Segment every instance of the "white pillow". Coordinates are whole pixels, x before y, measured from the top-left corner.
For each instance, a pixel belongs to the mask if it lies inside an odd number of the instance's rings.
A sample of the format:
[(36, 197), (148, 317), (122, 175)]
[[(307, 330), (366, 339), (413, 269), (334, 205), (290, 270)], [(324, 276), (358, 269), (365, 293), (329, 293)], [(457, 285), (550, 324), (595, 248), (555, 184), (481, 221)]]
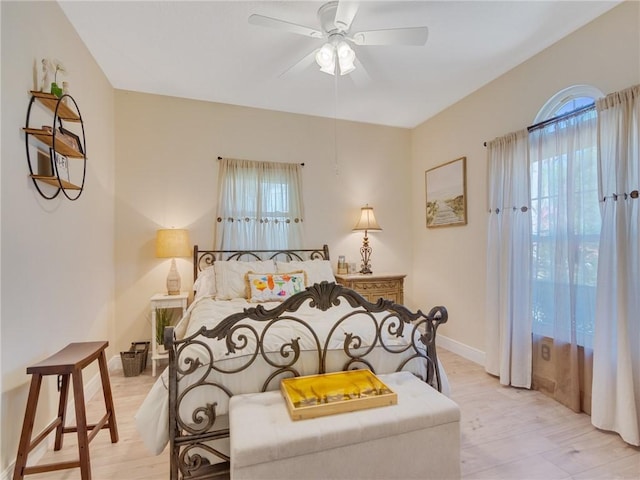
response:
[(198, 277), (193, 286), (194, 291), (195, 289), (194, 299), (206, 296), (213, 296), (216, 294), (215, 273), (213, 266), (209, 266), (203, 270), (198, 273)]
[(301, 270), (305, 272), (307, 277), (307, 285), (312, 285), (323, 281), (332, 282), (336, 282), (330, 261), (326, 260), (308, 260), (306, 261), (294, 261), (286, 262), (276, 261), (276, 265), (278, 273), (289, 273)]
[(236, 298), (247, 298), (246, 291), (245, 276), (248, 272), (261, 273), (276, 273), (273, 260), (263, 261), (253, 261), (249, 262), (243, 261), (232, 261), (217, 261), (214, 263), (216, 291), (216, 300), (228, 300)]

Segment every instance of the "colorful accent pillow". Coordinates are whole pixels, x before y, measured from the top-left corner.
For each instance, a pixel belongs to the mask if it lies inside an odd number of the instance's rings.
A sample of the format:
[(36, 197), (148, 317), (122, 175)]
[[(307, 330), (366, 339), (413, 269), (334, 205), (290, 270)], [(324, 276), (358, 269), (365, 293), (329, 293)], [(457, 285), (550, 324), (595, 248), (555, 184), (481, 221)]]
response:
[(264, 274), (249, 272), (246, 274), (247, 296), (250, 302), (260, 302), (283, 301), (291, 296), (304, 290), (305, 288), (305, 273), (301, 271), (281, 274), (274, 274), (270, 273)]
[(248, 272), (269, 273), (275, 273), (275, 266), (273, 260), (265, 261), (216, 261), (214, 264), (216, 292), (216, 300), (228, 300), (238, 298), (247, 298), (247, 291), (245, 283), (245, 276)]
[(332, 282), (336, 281), (330, 262), (327, 260), (319, 260), (296, 261), (284, 262), (276, 261), (277, 273), (284, 273), (301, 270), (306, 273), (306, 277), (307, 285), (312, 285), (323, 281)]

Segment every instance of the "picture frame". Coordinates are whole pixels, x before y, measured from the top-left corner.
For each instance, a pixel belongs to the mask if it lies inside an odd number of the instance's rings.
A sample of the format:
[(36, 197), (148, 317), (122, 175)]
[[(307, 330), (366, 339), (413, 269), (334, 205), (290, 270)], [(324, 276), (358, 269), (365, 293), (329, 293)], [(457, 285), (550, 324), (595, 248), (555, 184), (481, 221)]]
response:
[(60, 125), (59, 131), (68, 141), (67, 143), (81, 154), (84, 155), (84, 151), (82, 143), (79, 136), (67, 129)]
[(67, 182), (70, 182), (69, 166), (67, 157), (56, 152), (53, 152), (53, 149), (51, 149), (51, 158), (55, 158), (55, 168), (54, 173), (57, 173), (58, 178)]
[(425, 171), (426, 215), (426, 228), (434, 228), (452, 226), (461, 226), (467, 224), (466, 166), (466, 157), (461, 157)]
[(44, 151), (39, 148), (37, 150), (37, 175), (45, 177), (50, 177), (54, 176), (53, 165), (51, 157), (51, 149), (49, 149), (49, 152)]

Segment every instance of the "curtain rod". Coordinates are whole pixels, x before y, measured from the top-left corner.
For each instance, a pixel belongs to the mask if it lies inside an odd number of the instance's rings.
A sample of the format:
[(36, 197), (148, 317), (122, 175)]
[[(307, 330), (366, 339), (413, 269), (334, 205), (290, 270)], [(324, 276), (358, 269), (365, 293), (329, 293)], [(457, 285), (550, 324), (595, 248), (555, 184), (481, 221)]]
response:
[[(220, 156), (219, 157), (218, 155), (217, 160), (221, 160), (224, 158)], [(305, 165), (305, 163), (299, 163), (300, 166), (304, 167)]]
[(537, 123), (526, 128), (529, 132), (545, 127), (545, 126), (555, 122), (568, 119), (586, 112), (595, 109), (595, 104), (591, 104), (572, 111), (565, 114), (554, 117)]
[[(530, 132), (544, 127), (548, 125), (559, 121), (568, 119), (574, 116), (576, 116), (591, 110), (595, 109), (595, 103), (590, 105), (585, 106), (578, 109), (537, 123), (527, 127), (527, 131)], [(486, 147), (488, 143), (485, 141), (483, 145)]]

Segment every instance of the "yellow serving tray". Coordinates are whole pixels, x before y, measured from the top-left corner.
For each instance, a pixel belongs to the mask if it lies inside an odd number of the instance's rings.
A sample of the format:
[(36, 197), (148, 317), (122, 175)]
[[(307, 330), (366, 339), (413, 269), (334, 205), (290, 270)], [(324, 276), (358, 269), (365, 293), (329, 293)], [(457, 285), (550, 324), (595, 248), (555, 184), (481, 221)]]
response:
[(376, 407), (397, 404), (397, 395), (369, 370), (352, 370), (348, 371), (283, 379), (281, 383), (281, 390), (292, 420), (306, 419)]

